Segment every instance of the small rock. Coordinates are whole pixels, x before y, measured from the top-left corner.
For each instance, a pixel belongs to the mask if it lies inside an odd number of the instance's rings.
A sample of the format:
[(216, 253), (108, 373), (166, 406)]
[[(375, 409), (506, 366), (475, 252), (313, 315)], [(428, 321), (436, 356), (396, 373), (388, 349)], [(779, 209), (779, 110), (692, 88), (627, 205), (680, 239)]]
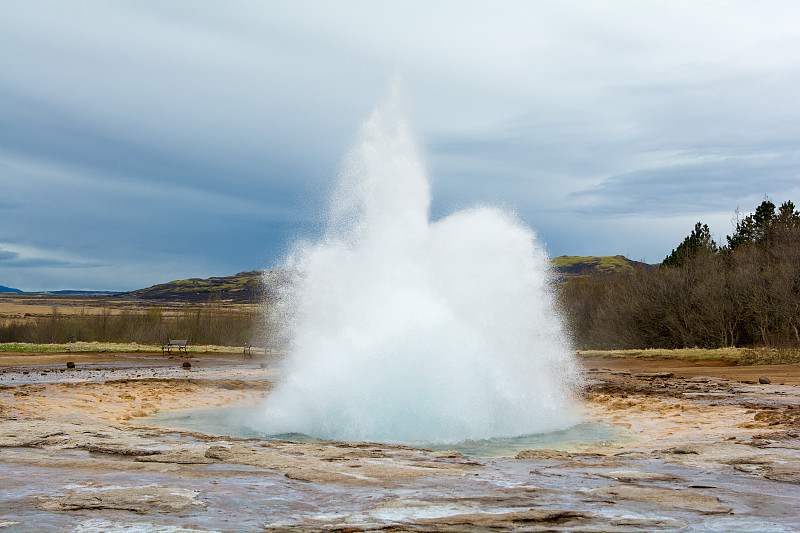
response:
[(674, 377), (674, 373), (670, 372), (652, 372), (650, 373), (641, 373), (633, 374), (633, 377), (643, 379), (669, 379)]
[(534, 459), (557, 460), (563, 460), (571, 458), (571, 454), (568, 452), (550, 449), (526, 449), (521, 451), (514, 457), (517, 459)]
[(769, 378), (765, 376), (761, 376), (758, 380), (759, 384), (770, 384), (771, 382), (771, 380)]
[(441, 459), (450, 458), (462, 458), (464, 457), (462, 453), (456, 450), (443, 450), (441, 451), (435, 451), (430, 453), (431, 456), (437, 458)]
[(224, 461), (234, 459), (242, 460), (244, 458), (248, 458), (257, 453), (252, 448), (242, 445), (225, 446), (219, 445), (212, 445), (204, 452), (204, 457)]
[(192, 366), (190, 362), (186, 361), (182, 363), (182, 367), (188, 369)]
[(680, 445), (666, 450), (662, 450), (663, 453), (675, 454), (682, 455), (695, 454), (699, 454), (703, 451), (702, 445), (684, 444), (686, 445)]
[(66, 367), (70, 369), (72, 369), (76, 366), (74, 362), (70, 361), (66, 363)]

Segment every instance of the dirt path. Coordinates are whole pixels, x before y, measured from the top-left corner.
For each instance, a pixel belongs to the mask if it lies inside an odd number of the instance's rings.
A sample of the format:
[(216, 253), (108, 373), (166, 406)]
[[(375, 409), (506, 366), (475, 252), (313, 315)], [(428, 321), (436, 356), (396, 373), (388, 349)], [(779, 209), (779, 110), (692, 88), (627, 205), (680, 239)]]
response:
[(800, 385), (800, 364), (757, 365), (745, 366), (729, 366), (720, 361), (714, 361), (699, 363), (693, 363), (672, 359), (662, 359), (584, 358), (579, 361), (585, 369), (609, 369), (615, 371), (626, 371), (636, 373), (672, 372), (679, 378), (691, 378), (701, 376), (706, 376), (741, 382), (758, 382), (760, 377), (768, 377), (772, 383), (790, 385)]

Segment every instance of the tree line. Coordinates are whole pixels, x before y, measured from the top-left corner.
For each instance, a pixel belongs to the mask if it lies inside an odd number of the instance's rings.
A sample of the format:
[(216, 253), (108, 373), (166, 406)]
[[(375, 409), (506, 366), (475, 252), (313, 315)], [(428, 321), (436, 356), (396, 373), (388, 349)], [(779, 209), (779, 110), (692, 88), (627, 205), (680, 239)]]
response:
[(690, 233), (655, 269), (640, 269), (631, 275), (611, 277), (586, 277), (564, 281), (559, 288), (560, 301), (570, 324), (576, 347), (586, 349), (680, 348), (689, 347), (715, 348), (737, 346), (800, 347), (800, 214), (790, 200), (777, 207), (771, 200), (764, 200), (753, 213), (743, 217), (735, 212), (735, 229), (722, 246), (714, 241), (707, 225), (698, 222)]

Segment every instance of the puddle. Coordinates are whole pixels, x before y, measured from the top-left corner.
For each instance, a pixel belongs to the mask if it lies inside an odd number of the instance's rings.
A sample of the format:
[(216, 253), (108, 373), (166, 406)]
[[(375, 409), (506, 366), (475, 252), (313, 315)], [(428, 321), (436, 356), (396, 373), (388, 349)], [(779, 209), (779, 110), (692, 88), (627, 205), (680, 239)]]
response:
[(0, 370), (0, 386), (15, 386), (36, 384), (71, 383), (100, 383), (113, 380), (128, 379), (185, 379), (189, 377), (207, 379), (265, 380), (274, 378), (275, 373), (274, 369), (264, 368), (258, 363), (240, 364), (227, 364), (216, 361), (196, 361), (192, 359), (185, 359), (192, 362), (193, 366), (187, 370), (181, 366), (183, 360), (159, 361), (155, 363), (145, 358), (138, 358), (142, 360), (141, 366), (129, 361), (81, 363), (77, 368), (68, 369), (61, 365), (33, 365)]

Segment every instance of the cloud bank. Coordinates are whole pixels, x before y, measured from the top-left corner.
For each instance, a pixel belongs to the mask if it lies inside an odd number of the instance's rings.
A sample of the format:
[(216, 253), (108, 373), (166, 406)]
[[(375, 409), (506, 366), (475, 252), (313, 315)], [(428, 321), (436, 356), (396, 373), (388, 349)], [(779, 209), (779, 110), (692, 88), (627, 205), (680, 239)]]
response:
[(789, 0), (757, 3), (590, 1), (542, 2), (228, 2), (32, 2), (3, 2), (0, 33), (0, 241), (0, 284), (26, 289), (133, 289), (181, 277), (222, 275), (274, 265), (295, 238), (320, 232), (322, 207), (361, 122), (382, 98), (392, 76), (401, 73), (411, 100), (409, 115), (423, 146), (432, 184), (434, 218), (476, 203), (503, 204), (536, 230), (552, 255), (629, 254), (630, 258), (660, 261), (701, 219), (725, 235), (733, 209), (753, 210), (763, 197), (799, 202), (800, 103), (795, 94), (800, 82), (800, 5)]

